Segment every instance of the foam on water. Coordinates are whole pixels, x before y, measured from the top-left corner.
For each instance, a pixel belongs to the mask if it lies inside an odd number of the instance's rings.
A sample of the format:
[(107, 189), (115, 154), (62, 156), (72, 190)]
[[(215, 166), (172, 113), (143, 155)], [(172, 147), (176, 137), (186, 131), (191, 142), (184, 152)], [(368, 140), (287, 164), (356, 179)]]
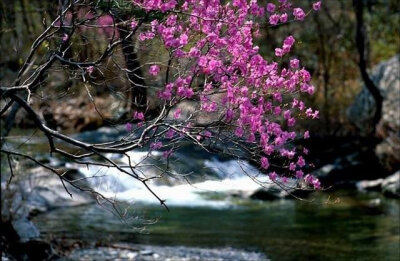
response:
[[(153, 182), (148, 183), (151, 188), (161, 199), (165, 199), (168, 205), (189, 206), (201, 206), (218, 207), (231, 206), (230, 200), (216, 200), (205, 197), (205, 195), (215, 193), (221, 193), (228, 194), (231, 192), (251, 192), (256, 190), (261, 187), (245, 174), (255, 176), (259, 174), (258, 170), (246, 162), (233, 160), (221, 161), (215, 158), (204, 160), (204, 166), (214, 172), (219, 179), (217, 180), (208, 180), (192, 184), (187, 183), (172, 186), (164, 185), (157, 185)], [(112, 197), (121, 200), (131, 202), (139, 202), (149, 204), (159, 204), (159, 202), (151, 192), (139, 181), (120, 171), (115, 168), (109, 168), (94, 166), (90, 166), (87, 168), (80, 168), (80, 171), (87, 177), (93, 188), (107, 197)], [(147, 156), (160, 156), (161, 152), (150, 152), (130, 152), (129, 155), (132, 164), (142, 163)], [(129, 161), (127, 157), (119, 159), (119, 162), (127, 164)], [(151, 168), (146, 169), (140, 167), (143, 172), (151, 171)], [(199, 171), (193, 168), (193, 172)], [(263, 181), (268, 182), (267, 177)]]

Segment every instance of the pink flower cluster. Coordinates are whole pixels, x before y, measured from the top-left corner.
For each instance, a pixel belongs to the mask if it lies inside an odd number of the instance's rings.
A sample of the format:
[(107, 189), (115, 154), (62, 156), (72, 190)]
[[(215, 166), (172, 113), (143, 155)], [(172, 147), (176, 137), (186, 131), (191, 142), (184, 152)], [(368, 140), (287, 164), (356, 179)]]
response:
[[(304, 21), (306, 14), (303, 9), (299, 7), (293, 8), (292, 4), (289, 1), (285, 0), (279, 0), (279, 4), (269, 3), (267, 4), (266, 9), (267, 13), (270, 15), (269, 18), (269, 24), (272, 25), (276, 25), (280, 22), (281, 23), (286, 23), (288, 20), (289, 15), (288, 14), (291, 10), (294, 20)], [(316, 11), (320, 10), (321, 5), (321, 1), (320, 1), (313, 3), (313, 4), (312, 8)]]
[[(269, 15), (269, 24), (275, 25), (279, 22), (286, 22), (290, 12), (296, 20), (303, 20), (306, 15), (300, 7), (293, 8), (289, 1), (283, 0), (262, 6), (255, 0), (236, 0), (223, 2), (218, 0), (187, 0), (180, 4), (173, 0), (133, 0), (134, 5), (147, 11), (157, 11), (165, 13), (165, 18), (151, 22), (151, 29), (140, 34), (139, 38), (151, 34), (151, 38), (157, 37), (177, 60), (184, 59), (189, 62), (181, 69), (177, 78), (170, 82), (157, 94), (159, 98), (171, 104), (180, 99), (190, 99), (195, 96), (199, 98), (202, 112), (225, 112), (224, 120), (235, 127), (233, 131), (235, 138), (246, 142), (250, 146), (257, 146), (259, 153), (259, 165), (273, 181), (286, 183), (289, 177), (303, 181), (317, 189), (321, 187), (319, 181), (310, 174), (304, 175), (304, 171), (310, 165), (305, 161), (307, 149), (299, 150), (289, 144), (298, 137), (309, 138), (309, 131), (299, 134), (294, 131), (298, 119), (305, 118), (318, 119), (318, 111), (306, 107), (305, 103), (297, 98), (292, 98), (300, 92), (310, 95), (315, 91), (311, 83), (311, 75), (306, 69), (301, 67), (299, 59), (293, 58), (288, 61), (289, 67), (284, 67), (276, 61), (268, 61), (259, 54), (259, 48), (253, 42), (254, 37), (258, 34), (259, 22), (265, 14)], [(286, 37), (281, 47), (275, 49), (275, 54), (281, 61), (292, 51), (296, 39), (291, 35)], [(276, 154), (285, 159), (286, 170), (282, 173), (272, 168), (270, 162)], [(212, 138), (213, 134), (210, 130), (204, 130), (194, 135), (199, 142)], [(164, 135), (167, 139), (175, 138), (178, 133), (170, 128)], [(193, 88), (192, 83), (207, 79), (202, 88)], [(159, 67), (154, 65), (150, 67), (149, 73), (156, 76), (159, 72)], [(179, 109), (172, 116), (176, 120), (183, 118)], [(217, 90), (221, 95), (218, 101), (211, 94)], [(318, 11), (321, 2), (313, 3), (313, 9)], [(190, 131), (189, 123), (181, 132)], [(133, 117), (143, 120), (142, 116), (137, 115)]]
[(288, 36), (284, 41), (282, 48), (276, 48), (275, 50), (275, 54), (276, 56), (281, 57), (286, 54), (290, 52), (291, 50), (291, 48), (295, 42), (295, 40), (293, 36)]
[(143, 121), (144, 120), (144, 116), (143, 112), (139, 112), (135, 111), (133, 114), (133, 118), (137, 120)]

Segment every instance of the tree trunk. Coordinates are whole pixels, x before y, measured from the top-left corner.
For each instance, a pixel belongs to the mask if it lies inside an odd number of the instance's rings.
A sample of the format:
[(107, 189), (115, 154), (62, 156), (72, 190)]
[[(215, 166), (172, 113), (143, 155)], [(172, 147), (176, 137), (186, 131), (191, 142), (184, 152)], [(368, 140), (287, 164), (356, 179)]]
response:
[(143, 78), (143, 74), (140, 68), (140, 63), (138, 59), (137, 54), (134, 49), (134, 42), (132, 38), (126, 38), (129, 33), (126, 29), (121, 28), (119, 29), (121, 39), (123, 39), (121, 45), (126, 64), (126, 67), (128, 71), (128, 78), (130, 82), (130, 94), (131, 103), (130, 108), (133, 110), (145, 111), (147, 106), (147, 91), (145, 87), (145, 82)]
[(380, 92), (378, 88), (371, 79), (368, 74), (367, 69), (367, 65), (366, 50), (365, 45), (366, 39), (364, 22), (363, 18), (364, 4), (363, 0), (353, 0), (353, 4), (356, 16), (357, 23), (356, 26), (356, 43), (359, 55), (359, 63), (358, 63), (361, 75), (365, 85), (373, 97), (375, 101), (375, 111), (372, 122), (373, 126), (372, 127), (372, 134), (376, 133), (375, 132), (376, 126), (379, 122), (382, 115), (382, 111), (383, 97)]

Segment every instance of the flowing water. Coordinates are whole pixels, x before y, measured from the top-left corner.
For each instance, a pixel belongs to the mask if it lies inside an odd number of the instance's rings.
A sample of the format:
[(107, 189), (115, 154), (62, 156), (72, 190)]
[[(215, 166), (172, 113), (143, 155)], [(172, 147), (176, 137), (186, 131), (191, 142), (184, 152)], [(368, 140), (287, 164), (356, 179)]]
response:
[[(343, 191), (329, 196), (333, 198), (340, 197), (340, 203), (324, 203), (328, 198), (326, 194), (314, 195), (318, 202), (310, 203), (293, 200), (285, 200), (270, 202), (250, 202), (246, 205), (220, 208), (192, 206), (171, 206), (170, 212), (156, 205), (136, 205), (132, 207), (138, 219), (123, 223), (110, 212), (103, 209), (96, 205), (59, 209), (37, 217), (34, 221), (42, 232), (42, 236), (54, 235), (60, 237), (105, 242), (122, 242), (157, 245), (209, 247), (230, 247), (263, 252), (272, 260), (399, 260), (399, 201), (384, 199), (377, 195), (353, 195), (348, 192)], [(157, 223), (146, 226), (144, 231), (139, 231), (130, 225), (141, 227), (142, 220), (158, 219)]]
[[(400, 260), (400, 209), (399, 200), (385, 198), (379, 193), (364, 194), (353, 191), (320, 192), (312, 194), (307, 201), (289, 199), (264, 202), (233, 196), (245, 195), (257, 189), (257, 185), (248, 177), (243, 174), (243, 170), (256, 176), (258, 171), (245, 162), (222, 159), (203, 154), (189, 147), (174, 156), (180, 162), (173, 160), (171, 175), (150, 185), (161, 198), (166, 199), (170, 208), (169, 212), (160, 206), (155, 198), (138, 182), (126, 175), (122, 175), (117, 170), (92, 167), (78, 169), (81, 173), (87, 177), (90, 184), (104, 194), (123, 201), (123, 207), (127, 208), (128, 218), (121, 220), (112, 212), (104, 209), (97, 204), (58, 209), (36, 216), (33, 220), (41, 232), (41, 236), (45, 238), (53, 237), (106, 243), (121, 242), (128, 243), (167, 246), (182, 246), (216, 248), (229, 247), (261, 252), (272, 260)], [(162, 157), (160, 152), (135, 151), (130, 154), (132, 162), (141, 162), (147, 155), (152, 157), (145, 162), (156, 163)], [(159, 170), (148, 165), (140, 170), (143, 175), (157, 175)], [(127, 162), (122, 157), (118, 162)], [(182, 178), (188, 178), (190, 184)]]
[[(281, 200), (269, 202), (263, 202), (229, 196), (234, 193), (255, 191), (259, 186), (248, 177), (240, 173), (243, 169), (248, 173), (256, 175), (257, 170), (244, 162), (229, 160), (222, 161), (215, 158), (199, 159), (193, 153), (193, 159), (189, 159), (185, 170), (196, 164), (204, 166), (196, 171), (207, 172), (211, 180), (189, 183), (174, 179), (153, 184), (153, 189), (161, 198), (166, 199), (170, 208), (170, 212), (159, 206), (154, 196), (135, 180), (112, 169), (90, 167), (79, 170), (88, 177), (97, 176), (91, 180), (91, 184), (104, 194), (125, 201), (129, 211), (128, 219), (123, 222), (110, 212), (95, 205), (56, 210), (35, 219), (44, 236), (52, 234), (59, 237), (84, 239), (91, 242), (121, 242), (156, 245), (187, 246), (219, 248), (230, 247), (262, 252), (273, 260), (398, 260), (400, 254), (399, 245), (400, 236), (399, 213), (399, 201), (385, 198), (377, 193), (362, 194), (352, 191), (338, 191), (334, 193), (314, 193), (307, 201), (293, 200)], [(143, 151), (129, 154), (133, 161), (139, 162), (149, 154)]]

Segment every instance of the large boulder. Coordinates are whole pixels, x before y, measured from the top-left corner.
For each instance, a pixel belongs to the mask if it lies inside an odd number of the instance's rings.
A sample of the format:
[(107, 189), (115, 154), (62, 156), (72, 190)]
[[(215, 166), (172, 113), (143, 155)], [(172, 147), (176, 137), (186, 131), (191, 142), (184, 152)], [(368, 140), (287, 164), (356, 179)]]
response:
[[(389, 60), (381, 63), (374, 67), (370, 75), (371, 79), (379, 89), (383, 98), (382, 117), (376, 128), (376, 135), (383, 141), (375, 147), (375, 152), (383, 165), (390, 171), (394, 171), (400, 167), (400, 78), (400, 55), (397, 55)], [(365, 85), (347, 112), (349, 120), (357, 126), (361, 134), (365, 135), (371, 132), (372, 128), (372, 121), (375, 110), (375, 101)]]

